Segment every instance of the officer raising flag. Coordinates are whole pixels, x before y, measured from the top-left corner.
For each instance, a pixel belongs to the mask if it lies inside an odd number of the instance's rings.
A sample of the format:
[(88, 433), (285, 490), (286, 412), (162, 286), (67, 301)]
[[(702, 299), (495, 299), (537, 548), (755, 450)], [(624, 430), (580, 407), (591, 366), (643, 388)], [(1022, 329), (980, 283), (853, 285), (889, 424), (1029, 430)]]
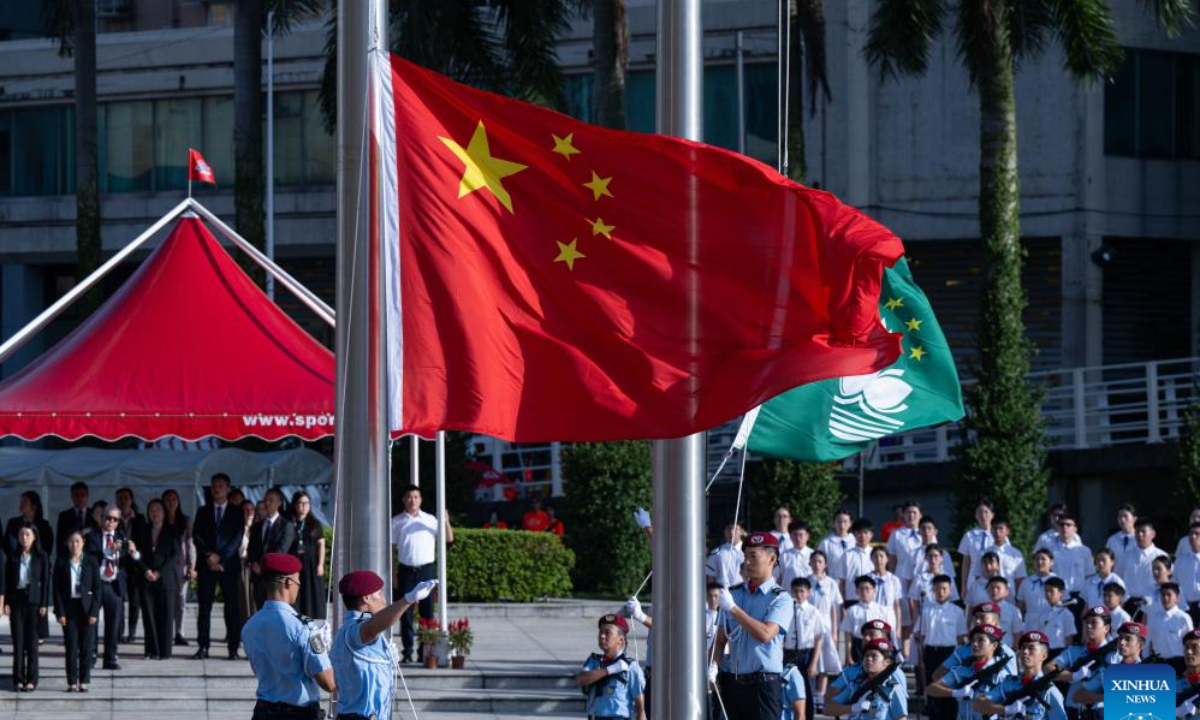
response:
[(261, 559), (267, 601), (244, 625), (241, 636), (249, 662), (257, 679), (256, 703), (251, 720), (323, 720), (324, 713), (320, 706), (320, 688), (331, 693), (336, 691), (335, 677), (327, 653), (327, 642), (321, 630), (291, 608), (299, 594), (301, 565), (300, 559), (287, 554), (267, 553)]
[(973, 710), (989, 716), (1002, 715), (1007, 718), (1024, 718), (1028, 720), (1066, 720), (1067, 716), (1060, 691), (1053, 685), (1054, 675), (1043, 676), (1042, 668), (1049, 654), (1049, 639), (1046, 634), (1035, 630), (1023, 634), (1018, 643), (1019, 675), (1010, 675), (990, 690), (982, 691), (975, 696)]
[(345, 620), (333, 641), (330, 653), (338, 689), (338, 718), (345, 720), (386, 720), (390, 717), (398, 657), (386, 633), (389, 628), (398, 623), (406, 610), (429, 595), (437, 585), (437, 580), (421, 581), (398, 602), (387, 605), (382, 592), (385, 581), (372, 571), (355, 571), (344, 575), (338, 586), (345, 608)]

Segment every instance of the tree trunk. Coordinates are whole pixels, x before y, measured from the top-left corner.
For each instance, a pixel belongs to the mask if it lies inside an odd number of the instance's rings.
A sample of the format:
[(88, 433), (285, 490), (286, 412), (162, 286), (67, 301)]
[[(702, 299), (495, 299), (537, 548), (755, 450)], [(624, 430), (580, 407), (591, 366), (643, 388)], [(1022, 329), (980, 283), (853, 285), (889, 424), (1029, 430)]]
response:
[(803, 122), (804, 108), (804, 50), (800, 23), (797, 16), (798, 8), (795, 0), (789, 1), (788, 22), (789, 51), (788, 56), (788, 80), (786, 94), (788, 103), (787, 128), (788, 177), (797, 182), (804, 182), (806, 175), (805, 151)]
[[(74, 3), (75, 21), (73, 44), (75, 91), (75, 188), (77, 209), (76, 230), (78, 280), (82, 280), (100, 265), (101, 251), (101, 223), (98, 180), (97, 123), (97, 72), (95, 28), (96, 22), (96, 0), (78, 0)], [(94, 291), (84, 295), (80, 301), (82, 310), (89, 313), (100, 305), (103, 293)]]
[[(238, 232), (257, 248), (263, 249), (265, 245), (264, 190), (262, 41), (265, 16), (262, 0), (237, 0), (234, 25), (234, 138), (235, 176), (234, 183), (235, 223)], [(237, 257), (242, 267), (261, 285), (265, 279), (264, 272), (243, 253), (238, 253)]]
[(594, 123), (600, 126), (619, 129), (625, 128), (625, 83), (629, 57), (629, 32), (625, 0), (594, 0), (594, 55), (595, 69), (593, 89), (593, 101), (595, 112)]
[(979, 381), (974, 391), (969, 425), (976, 437), (964, 456), (969, 485), (977, 495), (963, 504), (968, 506), (986, 494), (997, 504), (997, 512), (1011, 520), (1014, 542), (1019, 545), (1032, 541), (1046, 496), (1047, 484), (1039, 394), (1028, 385), (1030, 345), (1025, 335), (1022, 315), (1026, 302), (1021, 283), (1023, 251), (1020, 241), (1018, 168), (1013, 55), (1003, 20), (998, 18), (992, 46), (985, 51), (978, 84), (981, 112), (980, 200), (979, 207), (984, 273), (978, 329)]

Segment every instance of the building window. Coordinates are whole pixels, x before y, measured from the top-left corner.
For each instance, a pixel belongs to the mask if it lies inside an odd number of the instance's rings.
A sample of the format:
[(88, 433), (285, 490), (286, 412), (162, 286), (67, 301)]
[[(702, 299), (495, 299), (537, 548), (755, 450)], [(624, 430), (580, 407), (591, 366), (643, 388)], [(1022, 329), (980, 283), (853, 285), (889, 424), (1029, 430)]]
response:
[(154, 115), (154, 190), (181, 189), (187, 186), (189, 148), (203, 148), (202, 114), (202, 100), (198, 98), (155, 100)]
[(1122, 63), (1105, 91), (1105, 151), (1107, 155), (1175, 159), (1200, 159), (1200, 55), (1133, 49), (1127, 49)]
[(72, 193), (74, 185), (73, 170), (74, 131), (73, 109), (69, 106), (54, 106), (12, 112), (12, 160), (11, 165), (13, 194), (27, 196)]
[(152, 189), (154, 164), (153, 159), (153, 143), (149, 140), (154, 137), (154, 107), (151, 101), (137, 102), (105, 103), (98, 108), (101, 187), (102, 192), (148, 191)]

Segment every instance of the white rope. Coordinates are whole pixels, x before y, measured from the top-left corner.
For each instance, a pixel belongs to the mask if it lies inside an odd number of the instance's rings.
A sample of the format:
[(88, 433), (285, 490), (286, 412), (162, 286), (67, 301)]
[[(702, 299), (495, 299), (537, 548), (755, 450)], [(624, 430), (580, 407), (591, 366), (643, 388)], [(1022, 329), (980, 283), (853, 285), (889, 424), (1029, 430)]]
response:
[[(734, 524), (736, 523), (740, 507), (744, 484), (747, 454), (744, 450), (741, 454), (737, 498), (735, 504)], [(723, 626), (721, 620), (726, 611), (718, 610), (717, 628), (714, 632), (714, 640), (709, 652), (709, 663), (710, 667), (715, 661), (716, 644), (716, 634)], [(714, 682), (713, 687), (723, 714), (727, 717), (726, 711), (718, 684)], [(726, 459), (733, 454), (733, 448), (727, 453)], [(705, 670), (707, 680), (707, 666)], [(721, 467), (725, 466), (723, 460)]]
[(413, 715), (414, 720), (419, 720), (419, 716), (416, 709), (409, 689), (406, 682), (402, 668), (398, 667), (398, 674)]

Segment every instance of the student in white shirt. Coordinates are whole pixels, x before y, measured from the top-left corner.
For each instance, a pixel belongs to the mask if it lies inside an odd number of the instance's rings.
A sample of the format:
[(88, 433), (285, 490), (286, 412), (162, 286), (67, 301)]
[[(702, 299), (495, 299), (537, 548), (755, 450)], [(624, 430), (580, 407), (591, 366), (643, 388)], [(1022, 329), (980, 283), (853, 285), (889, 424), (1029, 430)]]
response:
[(871, 541), (873, 537), (873, 526), (870, 520), (863, 518), (858, 518), (851, 527), (851, 532), (854, 538), (855, 545), (844, 553), (841, 559), (841, 588), (844, 595), (850, 595), (850, 587), (856, 578), (865, 575), (869, 575), (873, 570), (873, 564), (871, 560)]
[(913, 630), (920, 647), (920, 662), (918, 667), (920, 687), (925, 687), (933, 682), (932, 674), (953, 652), (956, 646), (962, 642), (966, 633), (966, 617), (963, 610), (949, 598), (953, 582), (949, 575), (939, 574), (932, 581), (932, 595), (922, 606)]
[(806, 523), (793, 520), (789, 526), (789, 539), (790, 547), (786, 550), (781, 552), (779, 562), (776, 568), (777, 582), (781, 587), (790, 588), (793, 579), (800, 577), (808, 577), (811, 573), (810, 558), (814, 550), (807, 546), (809, 538), (809, 529)]
[(1017, 641), (1024, 630), (1024, 623), (1020, 611), (1009, 599), (1009, 582), (1004, 576), (995, 576), (989, 580), (987, 588), (989, 600), (1000, 608), (999, 627), (1005, 631), (1004, 642), (1015, 649)]
[(1054, 542), (1058, 539), (1060, 532), (1059, 522), (1061, 518), (1067, 514), (1067, 507), (1065, 503), (1058, 502), (1052, 505), (1049, 511), (1049, 519), (1050, 527), (1039, 535), (1034, 546), (1034, 550), (1045, 548), (1053, 549)]
[(1052, 577), (1057, 577), (1052, 573), (1053, 563), (1053, 555), (1049, 550), (1041, 549), (1034, 553), (1033, 560), (1035, 572), (1023, 582), (1017, 593), (1017, 603), (1025, 619), (1027, 628), (1035, 629), (1031, 624), (1032, 617), (1038, 614), (1047, 607), (1045, 592), (1045, 583)]
[[(781, 506), (774, 511), (773, 518), (773, 522), (774, 528), (771, 532), (779, 542), (779, 552), (781, 553), (792, 547), (789, 527), (792, 521), (792, 516), (789, 509), (785, 506)], [(784, 585), (785, 588), (789, 586)]]
[[(1189, 529), (1192, 524), (1200, 523), (1200, 507), (1194, 507), (1189, 516), (1188, 525)], [(1176, 555), (1181, 550), (1186, 548), (1189, 542), (1187, 534), (1178, 539), (1176, 550)]]
[[(919, 525), (919, 532), (922, 545), (914, 551), (914, 576), (928, 570), (925, 559), (925, 552), (929, 545), (936, 545), (941, 547), (938, 537), (938, 527), (936, 521), (931, 516), (924, 516)], [(943, 558), (943, 572), (954, 577), (956, 573), (952, 557), (946, 551)], [(957, 592), (958, 584), (956, 578), (955, 587)]]
[(1066, 586), (1066, 592), (1071, 596), (1081, 595), (1084, 589), (1084, 580), (1093, 568), (1093, 560), (1091, 550), (1079, 540), (1077, 520), (1065, 512), (1058, 519), (1058, 537), (1051, 542), (1050, 548), (1053, 552), (1055, 574), (1062, 578)]
[(1173, 568), (1175, 578), (1181, 589), (1181, 604), (1186, 607), (1195, 625), (1200, 617), (1200, 522), (1192, 524), (1186, 538), (1187, 544), (1183, 550), (1177, 552)]
[[(803, 677), (807, 698), (812, 699), (814, 695), (813, 680), (818, 677), (822, 644), (824, 640), (824, 625), (821, 611), (808, 601), (811, 591), (811, 581), (806, 577), (797, 577), (791, 582), (790, 587), (794, 602), (794, 613), (791, 630), (784, 639), (784, 665), (795, 665)], [(805, 716), (812, 718), (811, 714)]]
[(1048, 636), (1052, 655), (1074, 642), (1075, 634), (1075, 620), (1070, 610), (1062, 605), (1065, 594), (1065, 582), (1059, 577), (1053, 577), (1045, 580), (1046, 609), (1027, 615), (1026, 626), (1030, 629), (1039, 630)]
[(817, 549), (823, 553), (827, 562), (829, 575), (835, 580), (839, 581), (839, 588), (844, 579), (842, 575), (842, 557), (847, 550), (855, 545), (854, 538), (848, 534), (853, 521), (849, 512), (843, 509), (838, 509), (834, 514), (832, 531), (819, 543)]
[(818, 665), (821, 674), (816, 683), (818, 704), (822, 704), (828, 680), (828, 675), (842, 671), (837, 661), (837, 641), (842, 607), (844, 601), (836, 581), (827, 575), (828, 562), (825, 553), (816, 549), (809, 558), (813, 573), (808, 578), (812, 587), (808, 601), (819, 610), (824, 621), (826, 650), (821, 653)]
[[(1006, 519), (998, 519), (993, 522), (992, 531), (995, 542), (985, 551), (997, 553), (1000, 563), (1000, 575), (1006, 578), (1014, 592), (1019, 589), (1020, 584), (1027, 574), (1023, 553), (1010, 542), (1011, 526)], [(1012, 638), (1010, 642), (1016, 642), (1018, 638)]]
[(1118, 509), (1116, 517), (1118, 530), (1108, 537), (1104, 546), (1112, 552), (1116, 563), (1114, 571), (1120, 576), (1125, 570), (1126, 555), (1136, 550), (1135, 525), (1137, 516), (1135, 507), (1130, 504), (1124, 504)]
[(731, 587), (742, 582), (741, 567), (744, 561), (744, 556), (740, 548), (741, 540), (745, 530), (737, 523), (730, 523), (725, 526), (724, 532), (725, 542), (710, 553), (706, 561), (706, 576), (710, 578), (723, 587)]
[(928, 599), (933, 597), (932, 584), (934, 578), (943, 574), (950, 578), (950, 600), (954, 602), (960, 599), (954, 578), (948, 570), (944, 569), (944, 550), (935, 544), (931, 544), (925, 548), (925, 559), (921, 565), (927, 569), (920, 572), (911, 582), (907, 596), (910, 607), (910, 615), (915, 618), (920, 616), (921, 605)]
[(893, 530), (887, 541), (887, 550), (895, 574), (905, 586), (910, 583), (916, 573), (917, 551), (925, 546), (921, 539), (920, 525), (922, 514), (919, 504), (914, 500), (910, 500), (904, 504), (903, 513), (904, 526)]
[(967, 606), (972, 607), (989, 600), (987, 589), (988, 583), (991, 578), (1001, 576), (999, 556), (991, 551), (981, 555), (980, 562), (982, 573), (971, 581), (965, 592), (964, 598)]
[(1115, 555), (1111, 549), (1105, 547), (1097, 552), (1094, 557), (1094, 564), (1096, 572), (1085, 578), (1083, 596), (1086, 606), (1099, 606), (1104, 604), (1103, 597), (1105, 586), (1110, 583), (1116, 583), (1124, 587), (1124, 582), (1113, 570), (1115, 566)]
[(895, 618), (890, 608), (881, 605), (875, 601), (876, 588), (874, 579), (864, 574), (855, 579), (854, 584), (858, 597), (858, 602), (846, 610), (843, 624), (847, 646), (850, 650), (851, 659), (855, 662), (860, 662), (862, 641), (861, 629), (863, 624), (872, 620), (882, 620), (895, 629)]
[(873, 569), (870, 575), (876, 582), (876, 602), (890, 609), (894, 617), (901, 617), (901, 607), (904, 596), (901, 582), (897, 576), (887, 570), (889, 556), (882, 547), (874, 547), (871, 551), (871, 557)]
[(1126, 590), (1124, 586), (1116, 583), (1110, 583), (1105, 586), (1103, 596), (1104, 600), (1103, 604), (1108, 610), (1114, 626), (1118, 627), (1126, 622), (1131, 622), (1132, 618), (1128, 612), (1123, 608), (1126, 594)]
[(958, 550), (963, 559), (963, 564), (959, 587), (966, 588), (970, 579), (980, 574), (979, 562), (982, 555), (993, 542), (991, 533), (995, 512), (993, 504), (988, 500), (981, 500), (976, 504), (974, 516), (978, 526), (967, 531), (959, 543)]
[(1153, 560), (1151, 567), (1151, 572), (1154, 583), (1154, 589), (1150, 595), (1144, 597), (1144, 603), (1140, 605), (1140, 612), (1141, 622), (1148, 625), (1155, 614), (1162, 612), (1160, 595), (1163, 584), (1172, 582), (1172, 563), (1170, 557), (1164, 555)]
[(1157, 547), (1154, 543), (1156, 532), (1153, 521), (1147, 517), (1139, 517), (1135, 524), (1135, 537), (1137, 548), (1128, 555), (1125, 573), (1119, 573), (1125, 582), (1129, 598), (1139, 597), (1153, 599), (1156, 589), (1152, 573), (1152, 564), (1156, 558), (1167, 556), (1166, 552)]
[(1183, 671), (1183, 635), (1193, 629), (1193, 623), (1189, 615), (1177, 606), (1180, 594), (1178, 585), (1173, 582), (1165, 582), (1160, 587), (1161, 610), (1152, 616), (1149, 623), (1149, 650), (1157, 654), (1174, 667), (1177, 674)]

